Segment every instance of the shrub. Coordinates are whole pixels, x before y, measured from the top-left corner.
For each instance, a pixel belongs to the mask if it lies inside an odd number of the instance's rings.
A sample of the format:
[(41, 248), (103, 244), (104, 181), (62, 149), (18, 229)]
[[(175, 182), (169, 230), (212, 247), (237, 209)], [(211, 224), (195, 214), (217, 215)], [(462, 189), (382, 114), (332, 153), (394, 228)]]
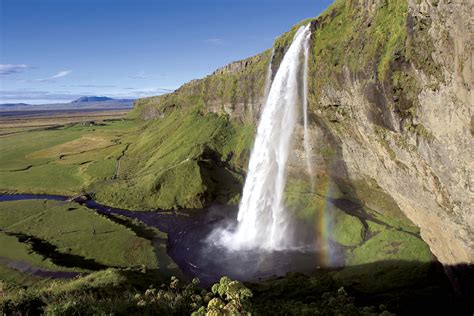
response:
[(212, 293), (217, 296), (209, 300), (207, 307), (201, 306), (198, 311), (194, 312), (192, 316), (204, 316), (239, 315), (251, 315), (251, 305), (249, 299), (253, 296), (252, 292), (239, 281), (234, 281), (225, 276), (220, 279), (220, 281), (212, 286)]

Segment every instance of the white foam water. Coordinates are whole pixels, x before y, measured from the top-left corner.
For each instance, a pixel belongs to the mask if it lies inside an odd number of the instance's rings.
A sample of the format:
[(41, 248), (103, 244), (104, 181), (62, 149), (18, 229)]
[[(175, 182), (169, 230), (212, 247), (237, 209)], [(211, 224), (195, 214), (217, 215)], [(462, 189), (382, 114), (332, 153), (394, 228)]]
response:
[(313, 173), (311, 165), (311, 141), (309, 133), (308, 110), (308, 74), (310, 47), (308, 39), (304, 44), (304, 58), (303, 81), (303, 101), (302, 99), (303, 107), (304, 143), (304, 147), (306, 159), (307, 167), (307, 171), (310, 177), (312, 193), (314, 190), (314, 184)]
[[(288, 217), (284, 204), (284, 192), (286, 181), (286, 167), (289, 154), (292, 136), (298, 119), (298, 107), (302, 102), (305, 111), (304, 118), (304, 125), (306, 131), (307, 123), (306, 105), (307, 101), (306, 91), (307, 87), (306, 78), (301, 79), (302, 75), (307, 76), (306, 70), (308, 61), (310, 32), (310, 25), (300, 27), (296, 33), (292, 43), (283, 58), (269, 90), (267, 99), (264, 105), (260, 120), (254, 145), (250, 158), (248, 172), (238, 213), (238, 225), (235, 231), (230, 232), (225, 230), (218, 232), (218, 236), (214, 235), (212, 239), (221, 243), (231, 250), (254, 249), (281, 250), (293, 248), (295, 244), (293, 239)], [(305, 149), (310, 146), (305, 142)], [(303, 87), (299, 86), (303, 81)]]

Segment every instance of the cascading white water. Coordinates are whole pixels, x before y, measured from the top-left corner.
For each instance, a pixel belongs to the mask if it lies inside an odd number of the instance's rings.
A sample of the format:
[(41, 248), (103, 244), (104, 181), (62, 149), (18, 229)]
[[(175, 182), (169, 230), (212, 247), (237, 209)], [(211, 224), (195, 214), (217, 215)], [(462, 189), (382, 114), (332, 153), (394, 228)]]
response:
[(266, 80), (265, 82), (264, 95), (265, 101), (268, 97), (268, 93), (269, 94), (272, 82), (273, 71), (272, 70), (272, 63), (275, 51), (274, 52), (274, 48), (272, 48), (272, 50), (269, 64), (268, 65)]
[[(291, 138), (297, 122), (298, 114), (298, 106), (302, 100), (306, 103), (305, 91), (301, 97), (299, 84), (301, 80), (302, 67), (307, 67), (308, 44), (310, 36), (310, 25), (301, 27), (295, 34), (293, 41), (285, 55), (276, 74), (267, 97), (260, 120), (254, 145), (250, 159), (248, 172), (238, 213), (238, 226), (235, 232), (225, 232), (220, 236), (221, 242), (231, 249), (252, 249), (256, 248), (272, 250), (278, 250), (290, 248), (294, 245), (289, 231), (288, 218), (284, 208), (284, 201), (283, 196), (286, 180), (286, 167), (290, 149)], [(305, 113), (305, 128), (307, 125), (307, 118)], [(302, 88), (306, 91), (306, 82)], [(304, 75), (307, 70), (303, 69)]]
[(309, 126), (308, 121), (308, 73), (309, 53), (310, 45), (308, 39), (304, 44), (304, 59), (303, 82), (303, 110), (304, 132), (304, 147), (306, 159), (307, 167), (307, 171), (310, 177), (312, 191), (314, 191), (314, 182), (312, 169), (311, 164), (311, 159), (310, 155), (311, 151), (311, 143), (308, 126)]

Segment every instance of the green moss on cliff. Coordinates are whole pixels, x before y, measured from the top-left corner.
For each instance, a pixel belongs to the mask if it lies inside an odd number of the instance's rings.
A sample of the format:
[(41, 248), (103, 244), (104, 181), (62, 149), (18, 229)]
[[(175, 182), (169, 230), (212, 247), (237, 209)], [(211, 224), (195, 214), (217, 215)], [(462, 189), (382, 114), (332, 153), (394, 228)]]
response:
[(271, 55), (271, 49), (260, 54), (232, 64), (217, 70), (213, 74), (201, 79), (192, 81), (184, 85), (173, 93), (160, 96), (141, 99), (135, 102), (135, 109), (132, 116), (143, 119), (150, 119), (161, 117), (168, 111), (178, 106), (183, 108), (194, 107), (199, 107), (203, 112), (230, 113), (236, 117), (238, 122), (253, 123), (256, 119), (255, 115), (257, 111), (252, 107), (261, 104), (268, 66)]
[(311, 90), (317, 94), (319, 89), (330, 83), (340, 83), (344, 68), (354, 73), (358, 73), (370, 78), (373, 74), (373, 68), (377, 69), (376, 76), (383, 79), (387, 73), (390, 64), (403, 49), (407, 34), (405, 24), (407, 13), (407, 2), (403, 0), (381, 2), (373, 15), (361, 4), (352, 4), (348, 1), (338, 1), (325, 12), (317, 21), (315, 25), (316, 29), (313, 36), (311, 71), (312, 77), (318, 79), (312, 80)]
[[(374, 97), (368, 97), (369, 103), (373, 103), (374, 110), (371, 119), (377, 124), (392, 130), (387, 120), (389, 110), (404, 118), (414, 116), (418, 105), (418, 97), (421, 90), (419, 71), (424, 72), (431, 81), (431, 85), (434, 89), (443, 79), (441, 68), (433, 59), (434, 43), (428, 32), (431, 24), (430, 17), (416, 12), (416, 7), (409, 12), (407, 0), (379, 1), (369, 6), (361, 1), (350, 1), (338, 0), (328, 10), (313, 22), (314, 30), (312, 38), (312, 53), (310, 67), (310, 77), (315, 79), (309, 83), (310, 108), (314, 108), (326, 101), (320, 99), (322, 95), (338, 97), (330, 93), (339, 89), (343, 90), (356, 83), (368, 94)], [(330, 113), (326, 113), (328, 120), (332, 121)], [(332, 109), (328, 106), (325, 111)]]
[(364, 237), (365, 229), (360, 219), (354, 216), (352, 216), (340, 211), (333, 215), (334, 217), (332, 225), (333, 227), (332, 235), (332, 239), (338, 243), (344, 246), (356, 246), (360, 244), (364, 241)]
[(387, 229), (382, 231), (359, 247), (354, 250), (348, 260), (347, 264), (352, 265), (356, 265), (373, 262), (392, 260), (400, 260), (424, 262), (429, 262), (433, 260), (431, 253), (427, 244), (418, 237), (398, 231), (390, 229)]
[[(317, 186), (315, 187), (316, 191), (312, 191), (312, 186), (303, 181), (292, 181), (287, 184), (285, 192), (285, 204), (288, 210), (294, 213), (297, 218), (314, 222), (316, 227), (327, 226), (330, 239), (344, 246), (356, 246), (362, 243), (365, 232), (364, 226), (360, 219), (354, 216), (348, 214), (335, 206), (332, 200), (338, 197), (341, 194), (336, 190), (317, 190)], [(324, 226), (320, 221), (325, 221)], [(325, 181), (320, 181), (321, 185)]]

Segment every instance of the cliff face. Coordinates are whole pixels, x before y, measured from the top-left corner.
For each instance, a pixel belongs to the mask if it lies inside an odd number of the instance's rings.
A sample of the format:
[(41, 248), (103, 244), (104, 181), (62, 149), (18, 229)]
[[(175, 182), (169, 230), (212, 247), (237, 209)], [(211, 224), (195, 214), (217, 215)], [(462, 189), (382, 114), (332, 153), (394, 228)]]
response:
[[(315, 22), (316, 31), (312, 40), (323, 46), (321, 51), (313, 51), (316, 61), (313, 68), (313, 97), (311, 106), (316, 118), (315, 123), (330, 131), (338, 144), (346, 175), (352, 183), (367, 181), (374, 183), (394, 200), (398, 206), (421, 230), (421, 235), (441, 262), (452, 264), (474, 261), (473, 242), (474, 224), (472, 178), (472, 67), (472, 44), (468, 25), (470, 8), (466, 1), (409, 1), (405, 12), (402, 2), (370, 1), (351, 1), (333, 9), (330, 15), (346, 19), (345, 10), (356, 11), (358, 35), (353, 34), (339, 41), (353, 51), (333, 63), (336, 67), (329, 70), (325, 58), (325, 29), (331, 27), (324, 20)], [(383, 21), (393, 24), (383, 30), (385, 34), (391, 32), (372, 57), (367, 59), (354, 54), (371, 54), (366, 48), (371, 35), (377, 37), (377, 28), (382, 29), (378, 16), (385, 16)], [(370, 206), (371, 200), (355, 188), (356, 195)], [(332, 75), (334, 79), (327, 82), (318, 79)], [(397, 18), (405, 29), (398, 29)], [(351, 65), (355, 58), (358, 65)]]
[[(302, 218), (313, 218), (324, 201), (331, 200), (333, 207), (356, 215), (362, 221), (378, 219), (393, 228), (402, 229), (408, 225), (405, 216), (420, 228), (421, 236), (442, 263), (451, 264), (474, 262), (473, 164), (472, 149), (473, 123), (472, 106), (472, 40), (470, 36), (469, 21), (472, 8), (469, 1), (397, 0), (347, 0), (336, 2), (319, 17), (302, 23), (312, 23), (312, 53), (309, 72), (309, 87), (312, 151), (312, 175), (307, 174), (304, 158), (301, 126), (296, 129), (294, 145), (295, 149), (290, 160), (287, 194), (289, 206)], [(263, 100), (265, 80), (272, 52), (267, 51), (259, 55), (224, 67), (204, 79), (192, 81), (171, 94), (137, 101), (135, 115), (156, 125), (179, 108), (198, 108), (202, 115), (216, 115), (229, 124), (232, 141), (219, 139), (213, 150), (215, 161), (225, 161), (227, 168), (237, 172), (246, 166), (253, 132)], [(276, 69), (298, 26), (275, 41), (271, 68)], [(366, 237), (374, 232), (363, 225), (356, 233)], [(207, 168), (201, 164), (198, 171), (202, 175)], [(188, 206), (185, 201), (178, 206)]]
[(259, 110), (264, 102), (263, 93), (263, 88), (265, 84), (267, 74), (268, 64), (271, 57), (271, 49), (266, 52), (244, 60), (235, 62), (218, 69), (212, 74), (200, 80), (193, 80), (183, 85), (172, 94), (142, 99), (138, 100), (135, 105), (141, 118), (146, 120), (155, 118), (160, 116), (160, 110), (179, 104), (180, 105), (192, 106), (201, 105), (206, 112), (212, 112), (220, 114), (226, 114), (242, 123), (249, 123), (256, 124)]

